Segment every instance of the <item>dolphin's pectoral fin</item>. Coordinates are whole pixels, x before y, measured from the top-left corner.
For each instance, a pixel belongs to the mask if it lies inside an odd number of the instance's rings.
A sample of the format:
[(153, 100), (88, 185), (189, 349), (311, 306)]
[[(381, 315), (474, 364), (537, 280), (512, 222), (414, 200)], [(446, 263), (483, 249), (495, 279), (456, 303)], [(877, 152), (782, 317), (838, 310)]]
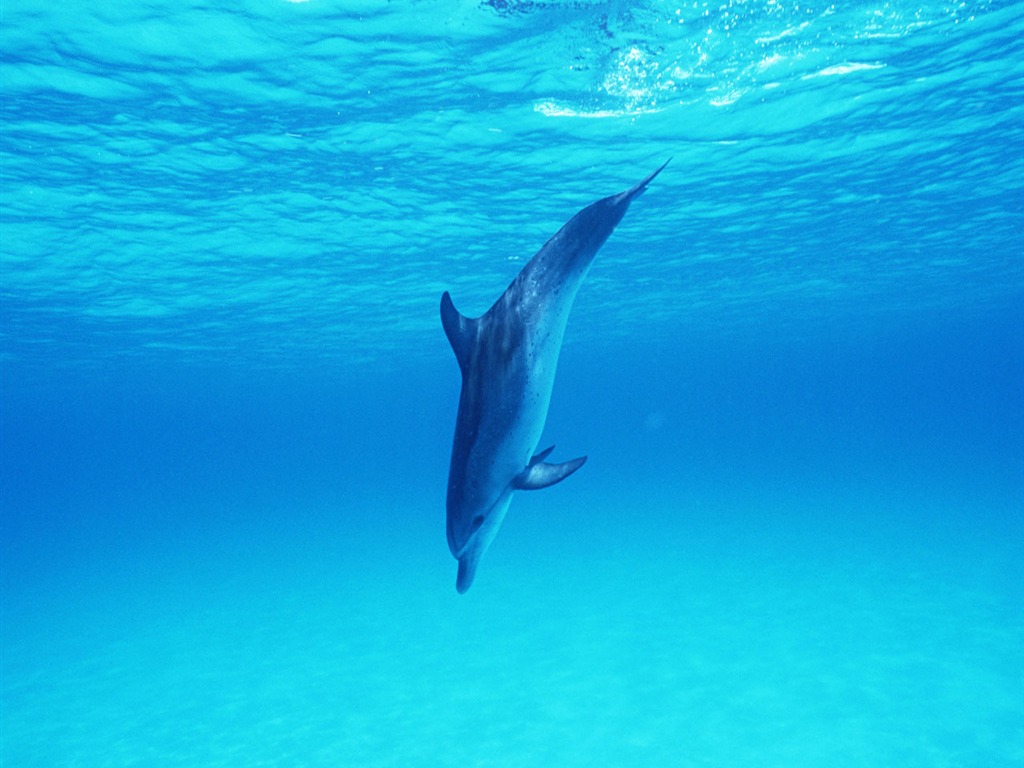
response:
[(554, 447), (535, 456), (525, 470), (514, 478), (512, 485), (516, 490), (537, 490), (549, 487), (563, 480), (580, 468), (585, 463), (587, 456), (581, 457), (559, 464), (545, 464), (542, 460)]
[(468, 366), (472, 347), (476, 339), (477, 325), (478, 321), (464, 316), (456, 309), (447, 290), (442, 296), (440, 308), (441, 318), (443, 327), (461, 368), (465, 370)]
[(553, 445), (548, 448), (540, 452), (532, 457), (528, 463), (528, 467), (531, 467), (540, 462), (541, 462), (554, 450), (555, 446)]

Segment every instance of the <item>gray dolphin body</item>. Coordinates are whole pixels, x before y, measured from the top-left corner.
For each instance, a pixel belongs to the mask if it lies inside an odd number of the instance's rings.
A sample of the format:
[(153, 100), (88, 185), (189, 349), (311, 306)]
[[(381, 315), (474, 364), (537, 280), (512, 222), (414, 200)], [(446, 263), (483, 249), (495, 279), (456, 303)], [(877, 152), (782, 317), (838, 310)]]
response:
[(665, 166), (664, 165), (631, 189), (595, 202), (575, 215), (541, 248), (488, 311), (476, 320), (462, 316), (455, 308), (448, 292), (443, 293), (440, 307), (442, 324), (461, 368), (462, 381), (447, 489), (447, 538), (451, 552), (458, 561), (457, 590), (463, 594), (472, 584), (480, 559), (497, 534), (515, 490), (546, 489), (571, 475), (587, 460), (584, 456), (558, 465), (544, 462), (554, 446), (534, 455), (545, 423), (563, 336), (574, 298), (597, 252), (621, 220), (632, 202)]

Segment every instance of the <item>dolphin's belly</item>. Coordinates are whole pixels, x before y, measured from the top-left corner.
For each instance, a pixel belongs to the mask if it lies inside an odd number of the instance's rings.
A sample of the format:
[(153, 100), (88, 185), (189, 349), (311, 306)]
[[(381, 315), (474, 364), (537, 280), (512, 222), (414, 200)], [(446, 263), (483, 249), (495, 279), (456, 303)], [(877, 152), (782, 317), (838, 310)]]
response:
[[(448, 492), (449, 514), (477, 514), (486, 511), (510, 482), (526, 467), (539, 442), (545, 423), (551, 396), (564, 323), (546, 327), (544, 334), (524, 333), (510, 355), (499, 349), (481, 350), (481, 368), (486, 376), (486, 384), (473, 380), (465, 381), (459, 407)], [(494, 375), (494, 367), (500, 368), (500, 375)]]

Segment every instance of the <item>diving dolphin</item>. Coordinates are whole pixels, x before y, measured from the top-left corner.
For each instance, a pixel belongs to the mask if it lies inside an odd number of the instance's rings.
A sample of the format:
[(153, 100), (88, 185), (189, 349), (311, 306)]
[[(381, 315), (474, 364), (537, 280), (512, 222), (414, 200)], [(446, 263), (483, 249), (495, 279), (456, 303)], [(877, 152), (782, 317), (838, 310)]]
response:
[(442, 295), (440, 309), (442, 325), (460, 366), (462, 381), (447, 489), (447, 538), (450, 551), (458, 561), (457, 590), (463, 594), (472, 584), (479, 562), (498, 532), (515, 490), (534, 490), (552, 486), (574, 473), (586, 460), (585, 456), (556, 465), (544, 462), (554, 446), (533, 455), (545, 424), (563, 335), (574, 298), (597, 252), (621, 220), (630, 204), (665, 167), (667, 162), (631, 189), (595, 202), (575, 215), (540, 249), (487, 312), (474, 320), (458, 313), (447, 291)]

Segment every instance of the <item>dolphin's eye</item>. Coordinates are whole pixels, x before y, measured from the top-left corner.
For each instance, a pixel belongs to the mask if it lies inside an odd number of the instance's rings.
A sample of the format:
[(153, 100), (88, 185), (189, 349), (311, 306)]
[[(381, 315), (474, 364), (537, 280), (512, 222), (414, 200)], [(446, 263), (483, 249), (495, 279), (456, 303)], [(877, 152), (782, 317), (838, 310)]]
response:
[(471, 524), (471, 529), (470, 534), (476, 532), (480, 527), (484, 521), (484, 516), (478, 515), (472, 519)]

